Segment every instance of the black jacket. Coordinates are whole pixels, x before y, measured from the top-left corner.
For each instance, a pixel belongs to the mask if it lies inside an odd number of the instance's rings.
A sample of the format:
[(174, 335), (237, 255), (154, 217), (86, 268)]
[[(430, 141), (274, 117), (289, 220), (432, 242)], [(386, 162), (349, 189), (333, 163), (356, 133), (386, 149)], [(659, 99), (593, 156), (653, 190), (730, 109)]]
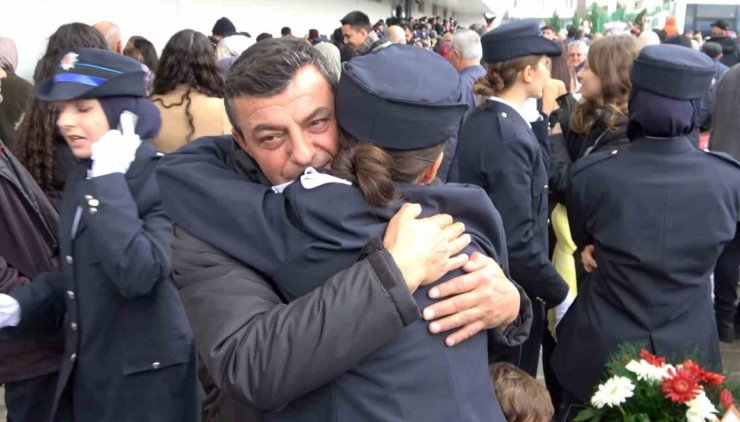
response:
[(719, 44), (722, 46), (722, 50), (723, 56), (720, 60), (723, 64), (730, 68), (739, 62), (740, 62), (740, 52), (738, 49), (738, 44), (737, 40), (727, 37), (721, 37), (717, 38), (713, 37), (706, 42), (714, 42)]
[[(15, 158), (0, 141), (0, 292), (5, 293), (16, 287), (26, 285), (37, 274), (54, 269), (57, 265), (57, 233), (58, 216), (38, 186)], [(53, 317), (40, 323), (34, 332), (13, 329), (5, 330), (0, 345), (0, 384), (26, 380), (59, 371), (63, 345), (63, 333), (61, 329), (61, 318)]]
[(598, 267), (580, 290), (575, 302), (558, 327), (558, 341), (551, 364), (563, 388), (582, 402), (586, 402), (605, 373), (607, 360), (623, 342), (643, 343), (651, 352), (674, 359), (684, 359), (699, 351), (699, 361), (716, 371), (722, 368), (712, 302), (710, 277), (722, 248), (734, 237), (740, 213), (740, 165), (727, 156), (697, 150), (686, 137), (670, 139), (636, 139), (629, 150), (591, 154), (573, 165), (567, 206), (573, 239), (580, 248), (593, 243)]
[(162, 421), (197, 421), (198, 409), (195, 350), (191, 331), (176, 290), (170, 278), (169, 249), (172, 224), (163, 209), (154, 175), (158, 155), (148, 142), (143, 142), (126, 175), (118, 173), (87, 179), (87, 165), (79, 165), (68, 180), (61, 205), (59, 242), (63, 265), (59, 271), (39, 275), (27, 286), (13, 290), (10, 294), (21, 304), (21, 326), (66, 311), (65, 346), (53, 414), (54, 420), (103, 421), (153, 420)]
[(628, 148), (630, 144), (627, 135), (627, 120), (625, 116), (618, 121), (618, 125), (609, 131), (602, 120), (595, 121), (588, 133), (584, 134), (572, 130), (569, 126), (561, 127), (562, 133), (552, 135), (550, 143), (551, 158), (552, 162), (550, 176), (550, 189), (559, 203), (565, 204), (569, 170), (573, 163), (589, 154), (601, 151), (610, 151)]

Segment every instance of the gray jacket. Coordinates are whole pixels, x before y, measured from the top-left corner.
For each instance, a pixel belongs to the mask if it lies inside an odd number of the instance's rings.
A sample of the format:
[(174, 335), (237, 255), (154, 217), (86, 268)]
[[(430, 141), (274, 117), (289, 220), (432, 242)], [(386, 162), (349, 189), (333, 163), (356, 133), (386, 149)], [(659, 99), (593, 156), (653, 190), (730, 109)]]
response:
[(283, 303), (271, 283), (259, 274), (175, 225), (172, 249), (173, 277), (177, 285), (195, 336), (200, 356), (207, 371), (200, 371), (207, 397), (204, 412), (205, 421), (262, 421), (262, 412), (280, 408), (299, 397), (336, 378), (374, 350), (391, 340), (406, 326), (420, 317), (418, 309), (396, 265), (386, 250), (379, 250), (328, 280), (324, 285), (288, 305)]

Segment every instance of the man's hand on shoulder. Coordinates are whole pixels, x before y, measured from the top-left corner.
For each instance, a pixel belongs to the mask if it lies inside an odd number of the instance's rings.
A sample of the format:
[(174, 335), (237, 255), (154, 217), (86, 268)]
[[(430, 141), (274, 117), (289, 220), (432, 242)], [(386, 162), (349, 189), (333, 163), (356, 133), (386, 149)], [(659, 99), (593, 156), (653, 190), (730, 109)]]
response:
[(458, 330), (446, 337), (446, 345), (453, 346), (473, 336), (484, 329), (504, 328), (515, 321), (520, 311), (521, 298), (518, 289), (505, 275), (500, 267), (494, 260), (479, 253), (474, 253), (467, 264), (462, 269), (468, 273), (441, 284), (430, 290), (430, 297), (437, 299), (444, 299), (424, 309), (423, 314), (425, 319), (431, 322), (429, 328), (434, 334), (458, 328)]

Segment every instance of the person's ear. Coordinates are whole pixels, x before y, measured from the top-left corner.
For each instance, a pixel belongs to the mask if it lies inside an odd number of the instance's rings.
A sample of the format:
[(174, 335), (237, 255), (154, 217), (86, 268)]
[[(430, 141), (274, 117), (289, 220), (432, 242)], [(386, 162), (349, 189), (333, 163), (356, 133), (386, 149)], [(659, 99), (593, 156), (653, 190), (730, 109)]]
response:
[(526, 83), (531, 83), (534, 79), (535, 70), (531, 65), (527, 65), (521, 72), (522, 76), (522, 80)]
[(419, 180), (419, 184), (428, 184), (432, 182), (437, 175), (443, 161), (444, 157), (444, 152), (440, 152), (439, 156), (437, 158), (432, 165), (427, 168)]

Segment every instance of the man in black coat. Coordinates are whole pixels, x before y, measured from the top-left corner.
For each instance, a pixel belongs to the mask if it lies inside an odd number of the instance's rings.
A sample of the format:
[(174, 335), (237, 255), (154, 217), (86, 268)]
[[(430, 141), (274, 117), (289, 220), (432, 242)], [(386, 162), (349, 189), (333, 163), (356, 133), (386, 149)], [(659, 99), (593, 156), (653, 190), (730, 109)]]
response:
[[(291, 181), (308, 167), (325, 167), (339, 148), (333, 94), (336, 83), (323, 58), (305, 43), (291, 40), (266, 40), (251, 47), (235, 64), (227, 84), (227, 109), (234, 126), (234, 137), (241, 137), (243, 148), (233, 145), (231, 151), (212, 150), (210, 154), (194, 157), (205, 161), (180, 173), (179, 165), (190, 161), (186, 153), (165, 157), (157, 174), (166, 208), (176, 224), (173, 246), (174, 276), (196, 337), (200, 354), (213, 383), (208, 388), (207, 418), (238, 421), (270, 419), (262, 412), (278, 409), (338, 377), (420, 318), (421, 313), (408, 288), (425, 275), (437, 259), (429, 258), (435, 231), (443, 232), (428, 220), (413, 220), (403, 210), (385, 235), (383, 245), (368, 247), (365, 258), (330, 278), (323, 286), (287, 304), (270, 280), (232, 257), (231, 249), (240, 247), (239, 238), (222, 240), (220, 250), (203, 241), (214, 228), (221, 230), (218, 213), (242, 212), (238, 207), (214, 210), (208, 202), (200, 200), (204, 191), (218, 189), (226, 195), (238, 195), (240, 191), (231, 188), (247, 180), (272, 186)], [(464, 327), (447, 337), (447, 346), (454, 346), (483, 329), (508, 326), (519, 314), (522, 297), (489, 258), (471, 261), (465, 268), (469, 273), (431, 289), (434, 300), (460, 294), (424, 309), (424, 315), (434, 333)], [(228, 178), (213, 179), (208, 162), (234, 170)], [(205, 139), (197, 142), (208, 147), (233, 138)], [(445, 243), (442, 261), (446, 262), (449, 251)]]

